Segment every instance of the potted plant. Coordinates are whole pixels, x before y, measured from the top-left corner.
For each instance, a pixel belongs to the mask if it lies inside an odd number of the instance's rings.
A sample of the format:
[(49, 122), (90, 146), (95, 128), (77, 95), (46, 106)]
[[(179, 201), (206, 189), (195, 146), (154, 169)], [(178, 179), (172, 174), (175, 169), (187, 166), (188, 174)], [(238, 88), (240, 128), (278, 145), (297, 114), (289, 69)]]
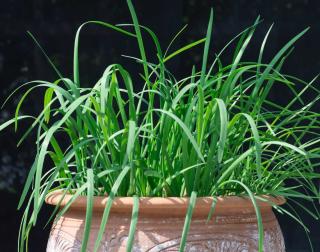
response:
[[(316, 218), (320, 214), (315, 210), (306, 209), (297, 199), (315, 202), (320, 197), (315, 182), (320, 176), (315, 170), (319, 156), (318, 141), (319, 114), (312, 110), (319, 98), (320, 91), (313, 85), (316, 79), (306, 82), (294, 76), (281, 73), (281, 68), (286, 58), (292, 51), (293, 45), (308, 29), (295, 36), (267, 63), (263, 63), (263, 51), (272, 26), (264, 37), (256, 63), (242, 61), (242, 57), (252, 37), (260, 19), (235, 37), (215, 56), (213, 62), (209, 63), (210, 42), (212, 30), (213, 15), (211, 11), (206, 37), (185, 46), (174, 52), (163, 51), (156, 36), (149, 28), (139, 25), (132, 3), (127, 1), (134, 25), (114, 25), (98, 21), (89, 21), (79, 28), (75, 36), (73, 79), (63, 77), (34, 37), (30, 34), (58, 75), (58, 79), (54, 82), (38, 80), (21, 85), (13, 94), (22, 89), (26, 89), (16, 109), (15, 117), (0, 126), (0, 131), (14, 123), (16, 130), (20, 120), (30, 119), (34, 122), (23, 136), (22, 142), (32, 130), (36, 132), (36, 157), (28, 175), (18, 208), (24, 207), (19, 236), (19, 251), (26, 251), (29, 234), (44, 203), (56, 205), (49, 221), (55, 218), (46, 251), (200, 251), (284, 251), (284, 242), (278, 223), (271, 209), (287, 214), (308, 230), (293, 208), (289, 209), (280, 206), (287, 201), (303, 209)], [(133, 41), (137, 41), (140, 52), (140, 58), (131, 57), (142, 69), (141, 77), (142, 89), (138, 91), (129, 73), (119, 64), (109, 65), (93, 87), (85, 88), (81, 86), (78, 60), (80, 31), (87, 24), (94, 24), (106, 27), (123, 34)], [(202, 64), (199, 70), (194, 67), (189, 76), (179, 80), (166, 68), (166, 62), (183, 52), (199, 44), (204, 44)], [(36, 88), (45, 88), (43, 109), (38, 116), (19, 115), (19, 110), (29, 93)], [(288, 88), (292, 95), (292, 100), (284, 105), (273, 102), (269, 95), (271, 88)], [(149, 62), (145, 52), (143, 36), (150, 36), (155, 45), (157, 62)], [(220, 58), (232, 43), (236, 43), (232, 63), (225, 65)], [(303, 94), (311, 90), (315, 95), (313, 100), (305, 102)], [(50, 164), (52, 168), (46, 169), (44, 164)]]

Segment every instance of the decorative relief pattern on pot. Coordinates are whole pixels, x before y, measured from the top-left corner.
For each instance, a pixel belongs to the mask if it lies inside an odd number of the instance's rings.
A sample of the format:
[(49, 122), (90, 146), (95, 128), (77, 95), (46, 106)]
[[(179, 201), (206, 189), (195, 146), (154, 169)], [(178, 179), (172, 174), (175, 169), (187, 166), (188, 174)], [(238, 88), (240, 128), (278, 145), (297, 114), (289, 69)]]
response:
[(48, 242), (46, 251), (49, 252), (77, 252), (81, 251), (81, 242), (76, 239), (72, 236), (67, 233), (60, 230), (60, 231), (53, 232), (54, 230), (51, 231)]
[(218, 216), (214, 218), (214, 222), (218, 224), (232, 224), (249, 223), (256, 223), (257, 218), (256, 217), (255, 215), (251, 215), (245, 216), (239, 215), (241, 216)]
[[(123, 234), (119, 236), (117, 236), (114, 234), (112, 234), (110, 239), (104, 242), (101, 247), (101, 252), (106, 252), (125, 251), (125, 245), (127, 241), (128, 237), (128, 234)], [(146, 251), (146, 249), (141, 247), (137, 242), (134, 245), (133, 243), (132, 252), (141, 252)]]
[(285, 252), (285, 246), (283, 236), (280, 227), (278, 223), (275, 224), (275, 225), (268, 229), (264, 232), (264, 246), (266, 251), (274, 251)]
[[(190, 252), (205, 252), (209, 251), (222, 252), (250, 252), (248, 242), (239, 240), (236, 241), (237, 237), (232, 237), (232, 239), (225, 239), (222, 237), (218, 238), (202, 240), (188, 241), (186, 246), (185, 251)], [(164, 243), (157, 245), (149, 250), (146, 251), (150, 252), (154, 252), (179, 251), (180, 238), (174, 240), (168, 241)]]

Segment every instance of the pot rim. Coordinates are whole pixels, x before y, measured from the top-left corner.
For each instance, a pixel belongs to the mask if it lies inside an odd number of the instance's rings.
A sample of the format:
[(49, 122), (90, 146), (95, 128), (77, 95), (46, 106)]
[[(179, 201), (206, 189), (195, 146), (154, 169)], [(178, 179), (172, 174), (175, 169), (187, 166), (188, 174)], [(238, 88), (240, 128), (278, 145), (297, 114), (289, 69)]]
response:
[[(139, 209), (167, 209), (187, 209), (190, 197), (139, 197)], [(252, 202), (248, 196), (219, 196), (214, 198), (217, 200), (215, 210), (230, 208), (245, 209), (253, 209), (253, 205)], [(60, 201), (60, 207), (65, 206), (72, 197), (72, 194), (66, 193), (63, 199), (62, 198), (65, 192), (61, 189), (50, 192), (45, 198), (45, 202), (50, 205), (58, 205)], [(286, 201), (285, 197), (279, 196), (261, 195), (260, 197), (267, 201), (264, 201), (257, 199), (258, 206), (261, 208), (271, 208), (272, 205), (283, 205)], [(133, 197), (115, 197), (112, 205), (112, 209), (122, 211), (131, 210), (133, 206)], [(212, 204), (214, 197), (197, 197), (195, 208), (198, 209), (209, 210)], [(103, 210), (109, 197), (105, 196), (94, 196), (93, 203), (93, 208), (96, 210)], [(87, 200), (87, 196), (78, 196), (69, 208), (86, 208)]]

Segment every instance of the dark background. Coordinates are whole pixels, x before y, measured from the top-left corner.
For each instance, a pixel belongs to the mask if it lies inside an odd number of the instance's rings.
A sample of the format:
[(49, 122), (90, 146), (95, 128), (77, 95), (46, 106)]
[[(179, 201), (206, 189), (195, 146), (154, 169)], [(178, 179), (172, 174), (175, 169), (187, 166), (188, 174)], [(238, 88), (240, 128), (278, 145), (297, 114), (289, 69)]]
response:
[[(210, 7), (215, 9), (215, 21), (211, 54), (218, 52), (231, 38), (253, 23), (259, 13), (264, 20), (257, 30), (245, 56), (248, 59), (257, 59), (259, 47), (269, 26), (274, 22), (274, 27), (267, 44), (264, 60), (267, 62), (284, 43), (307, 26), (311, 26), (311, 30), (297, 43), (295, 51), (289, 58), (284, 68), (284, 72), (294, 74), (306, 80), (310, 80), (319, 72), (320, 16), (320, 1), (314, 0), (259, 0), (169, 0), (135, 0), (134, 4), (141, 24), (148, 26), (156, 32), (164, 49), (178, 30), (188, 23), (188, 28), (176, 42), (172, 49), (176, 49), (191, 41), (205, 36)], [(97, 0), (88, 1), (82, 0), (30, 0), (26, 1), (8, 0), (1, 3), (0, 12), (0, 100), (1, 104), (12, 90), (27, 81), (37, 79), (53, 81), (57, 78), (41, 53), (26, 33), (28, 29), (34, 34), (65, 77), (72, 78), (72, 67), (73, 39), (78, 26), (88, 20), (100, 20), (112, 23), (131, 23), (130, 16), (125, 1)], [(0, 212), (0, 251), (16, 251), (17, 237), (21, 213), (15, 210), (25, 177), (34, 156), (34, 138), (30, 138), (17, 150), (16, 144), (22, 131), (27, 125), (22, 124), (17, 137), (12, 129), (0, 133), (0, 197), (1, 201)], [(91, 87), (102, 73), (106, 66), (112, 63), (121, 63), (131, 71), (136, 72), (131, 60), (121, 57), (122, 54), (138, 56), (135, 40), (105, 29), (90, 25), (81, 34), (80, 59), (82, 85)], [(311, 251), (303, 229), (287, 216), (278, 216), (285, 238), (287, 251)], [(172, 61), (168, 66), (179, 77), (189, 73), (193, 64), (198, 65), (201, 59), (202, 45)], [(34, 229), (30, 239), (30, 252), (45, 251), (49, 228), (43, 228), (50, 209), (45, 207), (37, 225)], [(311, 238), (315, 251), (320, 251), (320, 224), (307, 215), (302, 213), (303, 221), (311, 228)], [(43, 100), (36, 91), (23, 106), (22, 112), (34, 114), (41, 110)], [(19, 97), (18, 94), (0, 113), (0, 123), (12, 117)], [(271, 95), (280, 103), (288, 101), (286, 93), (275, 89)], [(149, 56), (153, 48), (147, 46)]]

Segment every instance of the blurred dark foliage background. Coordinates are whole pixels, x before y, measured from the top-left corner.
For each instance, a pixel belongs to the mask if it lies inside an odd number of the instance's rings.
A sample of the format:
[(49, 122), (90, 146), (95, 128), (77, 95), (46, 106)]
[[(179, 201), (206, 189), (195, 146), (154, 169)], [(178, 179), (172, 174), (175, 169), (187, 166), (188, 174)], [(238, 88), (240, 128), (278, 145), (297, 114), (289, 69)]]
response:
[[(174, 44), (172, 51), (194, 40), (205, 36), (210, 7), (214, 8), (215, 22), (211, 52), (216, 53), (234, 36), (253, 23), (259, 14), (265, 20), (259, 26), (245, 55), (246, 59), (256, 60), (263, 37), (271, 24), (275, 23), (264, 54), (264, 61), (268, 62), (274, 54), (288, 40), (309, 25), (312, 29), (297, 43), (295, 51), (289, 58), (284, 67), (284, 72), (294, 74), (303, 79), (310, 80), (319, 72), (320, 62), (319, 56), (320, 32), (320, 2), (316, 0), (210, 0), (153, 0), (135, 0), (134, 4), (141, 24), (148, 26), (156, 32), (164, 49), (173, 37), (185, 24), (189, 24), (185, 31)], [(67, 77), (72, 78), (72, 67), (73, 39), (78, 26), (88, 20), (101, 20), (115, 24), (131, 22), (129, 12), (125, 1), (97, 0), (88, 1), (82, 0), (27, 0), (8, 0), (2, 2), (0, 8), (0, 102), (2, 103), (14, 88), (30, 80), (38, 79), (54, 81), (57, 77), (52, 69), (25, 31), (30, 30), (39, 41), (61, 72)], [(33, 137), (28, 138), (17, 150), (16, 145), (24, 130), (29, 124), (21, 124), (17, 135), (11, 129), (0, 133), (0, 139), (0, 227), (1, 251), (15, 251), (21, 213), (16, 210), (17, 204), (24, 180), (33, 160), (35, 152)], [(92, 86), (108, 64), (115, 63), (123, 64), (130, 72), (135, 73), (140, 70), (132, 60), (122, 57), (123, 54), (127, 55), (138, 56), (138, 50), (134, 40), (103, 28), (90, 25), (81, 34), (80, 54), (81, 78), (83, 86)], [(279, 215), (279, 219), (284, 235), (288, 252), (311, 251), (304, 231), (297, 223), (288, 217)], [(202, 45), (184, 54), (169, 63), (169, 69), (179, 77), (191, 72), (192, 65), (198, 65), (201, 60)], [(49, 228), (43, 228), (50, 213), (50, 207), (45, 207), (30, 238), (30, 252), (45, 251)], [(311, 230), (311, 238), (315, 251), (320, 251), (320, 225), (309, 216), (302, 212), (305, 223)], [(43, 102), (39, 92), (34, 92), (24, 104), (22, 112), (35, 114), (41, 110)], [(17, 95), (0, 112), (0, 123), (12, 117), (18, 101), (21, 96)], [(276, 89), (271, 93), (272, 99), (285, 104), (290, 97), (284, 90)], [(232, 56), (232, 49), (225, 54), (224, 62), (226, 65)], [(153, 52), (153, 48), (146, 38), (148, 56)], [(138, 89), (141, 83), (136, 81), (135, 85)]]

